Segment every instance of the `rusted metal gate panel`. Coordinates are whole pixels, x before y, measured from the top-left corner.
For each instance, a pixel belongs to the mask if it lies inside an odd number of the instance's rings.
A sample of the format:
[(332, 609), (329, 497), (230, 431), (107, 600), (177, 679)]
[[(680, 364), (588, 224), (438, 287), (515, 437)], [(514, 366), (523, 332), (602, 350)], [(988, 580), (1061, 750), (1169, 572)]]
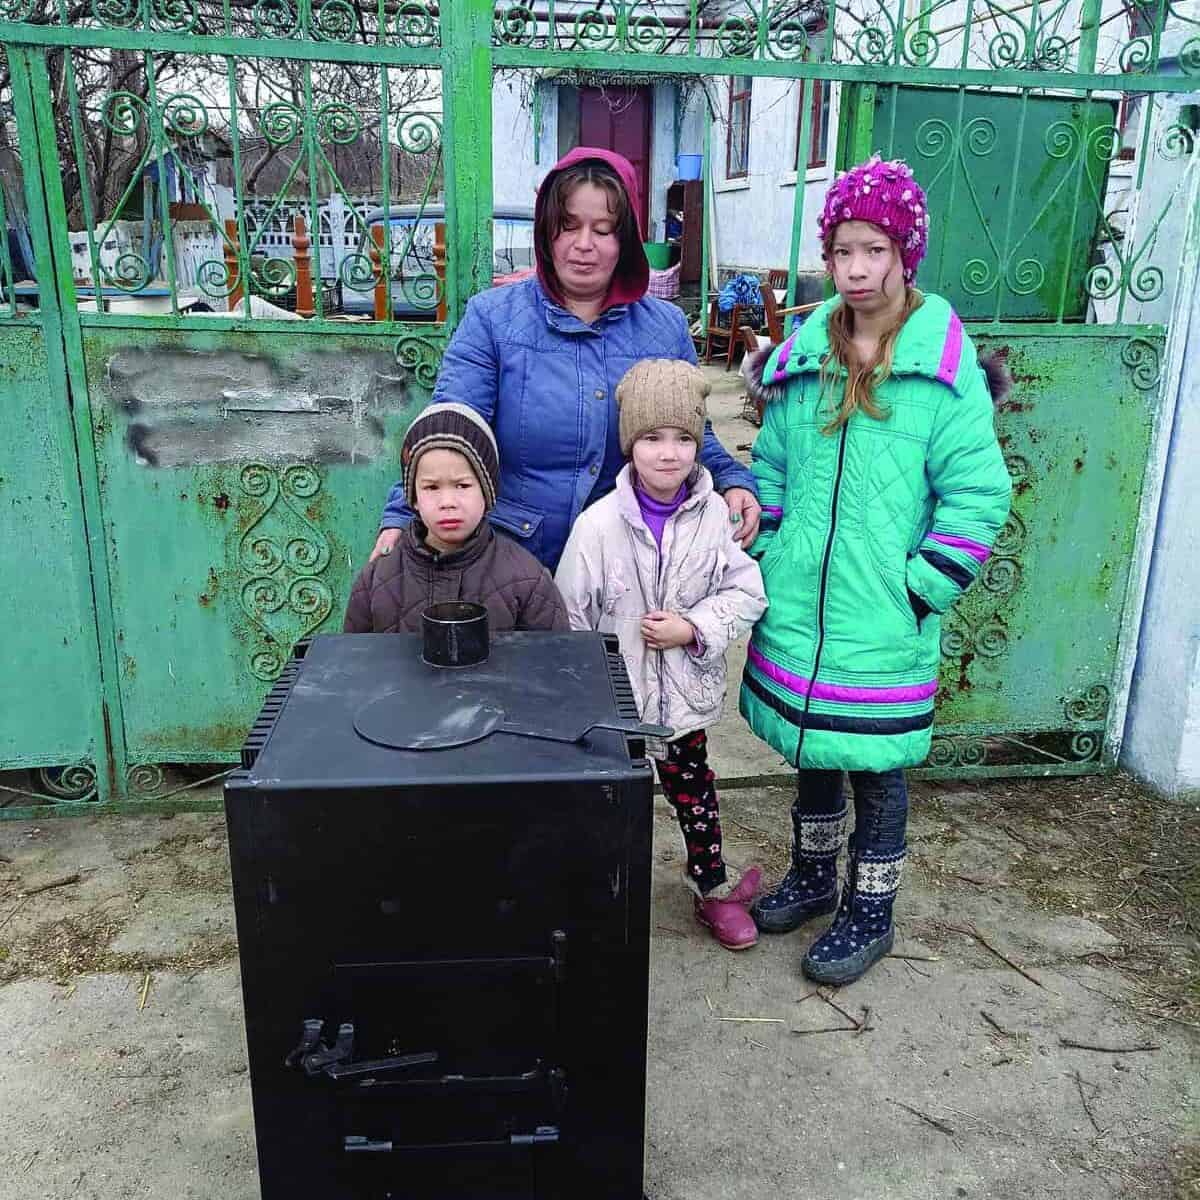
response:
[(1012, 513), (978, 581), (943, 620), (937, 723), (928, 769), (930, 774), (1011, 773), (1016, 766), (1051, 775), (1104, 766), (1109, 712), (1119, 681), (1119, 649), (1128, 594), (1147, 459), (1156, 422), (1164, 340), (1161, 334), (1135, 337), (1100, 326), (1081, 327), (1081, 336), (1069, 337), (1035, 326), (986, 327), (976, 335), (981, 348), (1002, 352), (1014, 377), (1014, 388), (997, 413), (997, 429), (1014, 487)]
[[(0, 405), (18, 430), (0, 448), (8, 594), (1, 609), (28, 680), (6, 672), (0, 717), (0, 764), (73, 764), (95, 787), (74, 812), (157, 794), (160, 762), (228, 759), (293, 639), (337, 624), (354, 567), (366, 554), (405, 422), (429, 394), (441, 352), (468, 296), (491, 283), (491, 87), (495, 69), (654, 77), (778, 76), (796, 81), (799, 146), (809, 144), (814, 80), (860, 90), (841, 140), (844, 161), (876, 148), (907, 154), (945, 211), (942, 230), (980, 249), (971, 258), (947, 245), (920, 279), (967, 309), (976, 341), (1005, 350), (1018, 384), (998, 422), (1017, 492), (1012, 519), (982, 581), (947, 621), (933, 773), (1084, 771), (1109, 767), (1119, 745), (1165, 440), (1182, 350), (1153, 306), (1177, 270), (1198, 269), (1200, 220), (1177, 239), (1159, 235), (1197, 204), (1198, 131), (1175, 101), (1200, 79), (1200, 20), (1188, 4), (1083, 0), (1076, 6), (889, 4), (859, 0), (804, 6), (769, 0), (564, 0), (495, 6), (491, 0), (267, 0), (251, 6), (216, 0), (59, 5), (55, 0), (0, 0), (0, 40), (12, 93), (0, 96), (0, 118), (23, 159), (37, 308), (20, 300), (6, 246), (0, 249)], [(427, 154), (421, 203), (444, 187), (447, 219), (445, 279), (395, 280), (390, 224), (381, 249), (348, 258), (338, 287), (382, 297), (375, 322), (344, 324), (320, 287), (303, 322), (261, 316), (256, 301), (303, 293), (301, 271), (266, 252), (245, 188), (249, 154), (269, 152), (283, 163), (265, 214), (299, 208), (319, 237), (321, 199), (332, 189), (350, 197), (338, 167), (354, 151), (378, 162), (378, 191), (390, 198), (399, 154)], [(1105, 173), (1131, 149), (1141, 209), (1164, 163), (1174, 181), (1122, 227), (1099, 199)], [(233, 210), (225, 216), (194, 176), (213, 137), (232, 155)], [(97, 150), (115, 145), (135, 169), (116, 195), (95, 178)], [(169, 250), (185, 219), (211, 240), (211, 257), (198, 264)], [(440, 80), (441, 108), (405, 104), (405, 80), (426, 72)], [(814, 216), (795, 187), (788, 292), (794, 297), (802, 231)], [(446, 321), (395, 321), (395, 290), (431, 317), (444, 301)], [(86, 268), (71, 254), (70, 228), (86, 230)], [(96, 310), (79, 273), (121, 310)], [(777, 118), (755, 131), (793, 149)], [(1043, 166), (1027, 179), (1020, 165), (1038, 143)], [(218, 315), (201, 318), (186, 306), (198, 293)], [(119, 246), (117, 218), (136, 216), (138, 225)], [(158, 303), (158, 313), (132, 312), (128, 300)]]
[(372, 547), (381, 501), (397, 474), (395, 448), (429, 389), (397, 364), (394, 337), (338, 335), (314, 339), (302, 332), (274, 334), (89, 329), (84, 339), (87, 380), (101, 493), (127, 753), (143, 790), (156, 782), (154, 763), (210, 761), (235, 754), (267, 688), (299, 639), (320, 628), (338, 628), (353, 577)]
[(101, 723), (96, 631), (73, 436), (66, 406), (59, 403), (62, 381), (53, 381), (44, 330), (37, 316), (20, 322), (0, 316), (0, 525), (6, 563), (0, 595), (0, 627), (4, 632), (3, 669), (0, 674), (0, 763), (12, 766), (95, 762)]

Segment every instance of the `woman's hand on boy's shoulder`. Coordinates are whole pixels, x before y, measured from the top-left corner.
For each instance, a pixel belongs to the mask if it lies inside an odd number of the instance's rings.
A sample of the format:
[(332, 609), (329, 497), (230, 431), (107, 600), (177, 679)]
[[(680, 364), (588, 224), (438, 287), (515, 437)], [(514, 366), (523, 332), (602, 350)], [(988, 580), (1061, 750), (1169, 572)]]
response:
[(397, 545), (402, 534), (402, 530), (398, 528), (387, 528), (380, 531), (377, 540), (367, 562), (374, 562), (378, 557), (391, 554)]

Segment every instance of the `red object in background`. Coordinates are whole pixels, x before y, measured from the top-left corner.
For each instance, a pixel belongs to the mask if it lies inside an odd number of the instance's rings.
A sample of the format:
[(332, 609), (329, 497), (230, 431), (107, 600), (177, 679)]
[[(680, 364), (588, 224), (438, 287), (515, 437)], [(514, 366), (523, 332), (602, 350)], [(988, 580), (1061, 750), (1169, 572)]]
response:
[(650, 183), (651, 116), (652, 102), (650, 87), (586, 87), (579, 89), (580, 111), (580, 144), (613, 150), (628, 159), (637, 173), (640, 195), (640, 210), (638, 214), (644, 236), (648, 240), (648, 202)]

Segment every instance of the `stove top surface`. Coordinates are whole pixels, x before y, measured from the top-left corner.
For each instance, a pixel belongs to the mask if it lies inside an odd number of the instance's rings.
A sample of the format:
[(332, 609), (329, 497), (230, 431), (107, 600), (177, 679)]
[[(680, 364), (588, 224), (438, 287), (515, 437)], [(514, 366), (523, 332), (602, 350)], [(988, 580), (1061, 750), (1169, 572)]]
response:
[(516, 632), (493, 635), (488, 661), (475, 667), (454, 669), (431, 667), (421, 659), (421, 636), (408, 634), (330, 635), (313, 639), (266, 742), (242, 785), (268, 789), (320, 784), (330, 787), (362, 788), (429, 783), (564, 779), (629, 778), (649, 769), (632, 763), (624, 734), (595, 728), (577, 743), (546, 741), (504, 731), (513, 727), (572, 738), (593, 721), (618, 718), (606, 644), (599, 634)]

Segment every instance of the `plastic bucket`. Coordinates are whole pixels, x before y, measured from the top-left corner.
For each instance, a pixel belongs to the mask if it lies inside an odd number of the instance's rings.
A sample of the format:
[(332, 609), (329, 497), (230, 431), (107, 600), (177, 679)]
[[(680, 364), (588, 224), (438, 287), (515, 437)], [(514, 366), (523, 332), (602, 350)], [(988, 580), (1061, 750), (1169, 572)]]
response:
[(671, 245), (667, 242), (647, 242), (643, 244), (649, 265), (652, 269), (659, 270), (669, 269)]
[(680, 180), (699, 180), (702, 176), (703, 156), (698, 154), (679, 154), (677, 158), (677, 175)]

